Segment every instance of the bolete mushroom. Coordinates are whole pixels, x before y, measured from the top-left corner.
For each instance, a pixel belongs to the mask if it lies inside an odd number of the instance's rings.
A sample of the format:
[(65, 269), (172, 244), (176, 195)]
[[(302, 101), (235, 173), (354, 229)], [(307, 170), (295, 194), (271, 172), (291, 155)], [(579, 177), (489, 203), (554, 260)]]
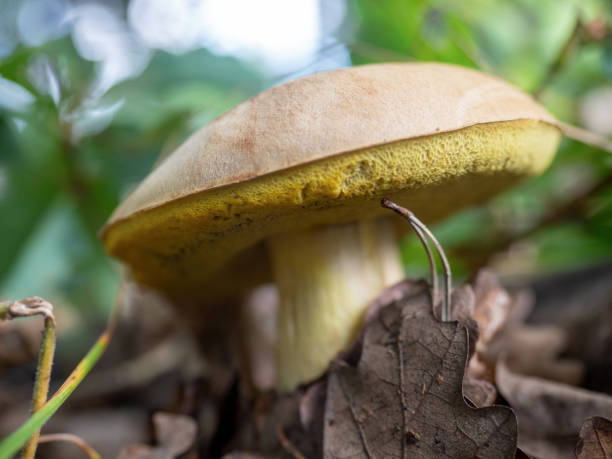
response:
[(541, 172), (550, 164), (562, 135), (555, 119), (529, 96), (498, 79), (470, 69), (439, 63), (403, 63), (362, 66), (316, 74), (274, 87), (250, 99), (200, 129), (155, 169), (117, 209), (101, 233), (108, 251), (128, 265), (135, 279), (174, 298), (204, 299), (237, 293), (244, 286), (274, 278), (280, 293), (277, 346), (277, 388), (291, 389), (322, 374), (336, 353), (351, 342), (360, 326), (365, 306), (386, 286), (401, 279), (403, 273), (395, 242), (393, 224), (378, 202), (384, 196), (406, 205), (425, 222), (435, 221), (471, 204), (481, 202), (524, 177)]

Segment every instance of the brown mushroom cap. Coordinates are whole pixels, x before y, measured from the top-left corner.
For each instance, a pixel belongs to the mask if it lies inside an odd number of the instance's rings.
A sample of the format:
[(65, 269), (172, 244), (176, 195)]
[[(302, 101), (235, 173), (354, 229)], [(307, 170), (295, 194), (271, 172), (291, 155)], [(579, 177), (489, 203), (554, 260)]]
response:
[(383, 214), (377, 202), (383, 196), (401, 202), (426, 221), (437, 220), (465, 206), (484, 200), (526, 176), (540, 172), (551, 162), (562, 134), (555, 119), (529, 96), (501, 80), (470, 69), (440, 63), (405, 63), (362, 66), (316, 74), (272, 88), (252, 98), (200, 129), (159, 166), (140, 185), (117, 209), (101, 233), (108, 251), (129, 265), (138, 281), (176, 295), (205, 297), (225, 288), (220, 279), (238, 279), (242, 270), (268, 278), (265, 263), (247, 264), (244, 257), (252, 256), (265, 238), (275, 234), (316, 225), (348, 222)]

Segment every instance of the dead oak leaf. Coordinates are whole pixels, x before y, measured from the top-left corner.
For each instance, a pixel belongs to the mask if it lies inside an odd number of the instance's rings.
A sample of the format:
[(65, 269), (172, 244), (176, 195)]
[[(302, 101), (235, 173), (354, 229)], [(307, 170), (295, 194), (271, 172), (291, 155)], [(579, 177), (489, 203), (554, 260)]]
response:
[(499, 391), (508, 402), (515, 410), (521, 428), (521, 432), (526, 431), (530, 434), (551, 435), (575, 435), (585, 419), (594, 416), (612, 417), (612, 397), (608, 394), (596, 392), (570, 385), (518, 373), (510, 366), (506, 360), (500, 359), (497, 365), (497, 386)]
[(594, 458), (612, 458), (612, 421), (602, 417), (593, 417), (586, 420), (583, 424), (579, 434), (579, 440), (576, 449), (576, 457), (579, 459)]
[(553, 457), (557, 458), (574, 457), (577, 433), (585, 419), (596, 416), (612, 417), (612, 398), (607, 394), (595, 392), (565, 384), (519, 373), (504, 359), (500, 359), (497, 364), (497, 386), (499, 391), (515, 411), (519, 424), (518, 446), (528, 454), (537, 457)]
[(579, 384), (584, 372), (584, 364), (574, 359), (560, 358), (559, 355), (567, 348), (569, 337), (567, 331), (557, 325), (525, 325), (525, 320), (534, 306), (534, 296), (529, 290), (521, 290), (511, 295), (504, 289), (496, 275), (489, 270), (482, 270), (477, 275), (473, 285), (475, 300), (473, 318), (478, 324), (478, 338), (475, 346), (476, 351), (468, 363), (467, 379), (483, 380), (496, 384), (496, 366), (499, 359), (503, 356), (512, 362), (513, 369), (521, 373), (575, 385)]
[(455, 322), (441, 323), (434, 318), (426, 285), (421, 283), (418, 289), (408, 289), (409, 293), (381, 308), (367, 324), (362, 339), (362, 352), (356, 367), (341, 362), (334, 365), (329, 374), (324, 423), (324, 457), (329, 459), (355, 457), (379, 458), (436, 457), (513, 457), (516, 449), (516, 420), (511, 409), (498, 406), (476, 409), (467, 406), (462, 396), (462, 383), (467, 357), (468, 338), (464, 327)]

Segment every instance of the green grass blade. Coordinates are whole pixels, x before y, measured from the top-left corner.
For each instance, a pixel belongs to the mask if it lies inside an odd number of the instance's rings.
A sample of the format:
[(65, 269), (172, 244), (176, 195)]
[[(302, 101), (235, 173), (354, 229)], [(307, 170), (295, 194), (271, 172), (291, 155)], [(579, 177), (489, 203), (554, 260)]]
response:
[(41, 428), (66, 400), (76, 388), (96, 363), (108, 345), (116, 322), (117, 310), (116, 308), (108, 328), (100, 337), (62, 385), (57, 391), (43, 406), (40, 410), (35, 413), (20, 427), (0, 442), (0, 459), (8, 459), (14, 456), (34, 433)]

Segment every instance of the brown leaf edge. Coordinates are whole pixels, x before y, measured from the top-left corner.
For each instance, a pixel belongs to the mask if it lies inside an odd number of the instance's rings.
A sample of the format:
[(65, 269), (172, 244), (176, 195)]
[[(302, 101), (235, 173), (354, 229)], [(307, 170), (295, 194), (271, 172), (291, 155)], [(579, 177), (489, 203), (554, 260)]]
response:
[[(427, 284), (423, 282), (403, 282), (387, 291), (370, 311), (365, 330), (360, 340), (361, 347), (356, 368), (340, 360), (330, 370), (324, 430), (325, 458), (333, 458), (354, 455), (366, 457), (449, 457), (513, 457), (516, 451), (516, 418), (510, 408), (499, 406), (480, 409), (471, 408), (463, 400), (461, 387), (468, 355), (468, 338), (464, 327), (456, 322), (441, 323), (434, 318), (429, 298)], [(442, 350), (442, 356), (438, 355), (431, 350)], [(383, 298), (389, 298), (389, 303), (385, 305)]]
[(603, 417), (596, 416), (588, 419), (583, 423), (579, 433), (579, 439), (576, 448), (576, 455), (578, 459), (597, 458), (612, 458), (612, 421)]

